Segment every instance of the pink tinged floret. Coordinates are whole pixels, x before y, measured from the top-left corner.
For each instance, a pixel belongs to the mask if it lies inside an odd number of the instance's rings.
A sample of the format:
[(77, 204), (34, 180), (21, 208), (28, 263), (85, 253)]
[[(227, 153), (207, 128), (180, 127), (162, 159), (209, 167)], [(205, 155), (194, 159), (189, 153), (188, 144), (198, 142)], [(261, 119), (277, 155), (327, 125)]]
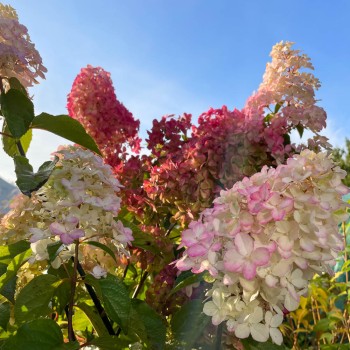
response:
[(201, 244), (197, 244), (193, 245), (187, 249), (187, 254), (191, 257), (197, 257), (206, 255), (208, 251), (208, 248)]
[(245, 234), (238, 234), (235, 238), (235, 247), (227, 251), (224, 257), (224, 266), (227, 271), (232, 272), (241, 272), (246, 280), (252, 280), (256, 275), (256, 271), (257, 267), (262, 266), (268, 263), (270, 256), (269, 250), (263, 247), (255, 248), (254, 250), (254, 244), (253, 240), (249, 235)]
[(292, 254), (292, 250), (294, 246), (294, 242), (290, 240), (289, 239), (289, 238), (285, 236), (280, 236), (277, 241), (278, 247), (278, 251), (281, 256), (285, 259), (288, 259)]
[(68, 222), (68, 225), (63, 225), (59, 223), (55, 222), (50, 225), (50, 231), (55, 235), (61, 236), (60, 237), (60, 241), (61, 239), (62, 243), (67, 244), (67, 245), (72, 243), (76, 240), (85, 236), (85, 234), (84, 230), (76, 228), (71, 229), (69, 226), (73, 225)]

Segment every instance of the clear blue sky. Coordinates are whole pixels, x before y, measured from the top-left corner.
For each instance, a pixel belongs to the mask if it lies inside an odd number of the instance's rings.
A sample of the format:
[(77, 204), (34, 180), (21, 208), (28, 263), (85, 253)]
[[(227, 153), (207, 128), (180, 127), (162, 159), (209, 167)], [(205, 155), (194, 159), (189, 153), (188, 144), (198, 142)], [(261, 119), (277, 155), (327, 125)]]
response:
[[(350, 98), (350, 0), (296, 0), (289, 2), (269, 0), (225, 0), (220, 1), (198, 0), (106, 0), (102, 1), (78, 0), (15, 0), (6, 2), (17, 10), (20, 20), (27, 28), (48, 69), (47, 78), (32, 90), (37, 113), (44, 111), (54, 114), (66, 113), (66, 97), (80, 68), (90, 64), (101, 67), (111, 72), (117, 96), (141, 121), (142, 137), (154, 118), (158, 118), (165, 114), (191, 112), (195, 117), (210, 107), (220, 107), (225, 104), (230, 108), (243, 106), (246, 99), (260, 84), (271, 47), (277, 42), (284, 40), (296, 42), (296, 46), (310, 56), (315, 67), (315, 75), (321, 80), (322, 86), (317, 95), (328, 114), (328, 128), (325, 134), (337, 145), (342, 145), (345, 137), (350, 137), (350, 109), (348, 105)], [(61, 141), (51, 136), (49, 141), (45, 134), (40, 133), (35, 135), (29, 156), (37, 166), (47, 159)], [(0, 175), (8, 179), (14, 179), (12, 162), (1, 152), (0, 157)]]

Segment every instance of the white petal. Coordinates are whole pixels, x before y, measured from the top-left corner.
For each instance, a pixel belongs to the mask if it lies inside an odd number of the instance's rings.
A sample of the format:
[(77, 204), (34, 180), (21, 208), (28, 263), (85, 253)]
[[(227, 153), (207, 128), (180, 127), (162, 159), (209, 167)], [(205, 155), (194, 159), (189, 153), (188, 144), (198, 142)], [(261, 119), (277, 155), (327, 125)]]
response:
[(260, 323), (256, 324), (251, 325), (250, 329), (253, 339), (259, 342), (265, 342), (268, 340), (269, 336), (269, 330), (267, 326)]
[(281, 314), (275, 314), (272, 318), (270, 322), (270, 326), (273, 327), (278, 327), (283, 321), (283, 315)]
[(218, 309), (216, 305), (211, 301), (204, 303), (203, 311), (204, 313), (205, 314), (209, 316), (213, 316), (218, 313)]
[(285, 308), (289, 311), (293, 311), (297, 309), (299, 305), (299, 301), (297, 301), (288, 293), (287, 293), (285, 298), (285, 302), (284, 304)]
[(239, 324), (235, 329), (235, 333), (236, 337), (242, 339), (247, 338), (250, 334), (250, 329), (248, 325), (249, 324), (244, 323), (243, 324)]
[(273, 342), (278, 345), (281, 345), (283, 341), (283, 337), (282, 334), (278, 328), (271, 328), (270, 331), (270, 335)]
[(263, 311), (261, 307), (257, 307), (253, 310), (255, 311), (249, 316), (249, 323), (258, 323), (262, 321), (263, 319)]

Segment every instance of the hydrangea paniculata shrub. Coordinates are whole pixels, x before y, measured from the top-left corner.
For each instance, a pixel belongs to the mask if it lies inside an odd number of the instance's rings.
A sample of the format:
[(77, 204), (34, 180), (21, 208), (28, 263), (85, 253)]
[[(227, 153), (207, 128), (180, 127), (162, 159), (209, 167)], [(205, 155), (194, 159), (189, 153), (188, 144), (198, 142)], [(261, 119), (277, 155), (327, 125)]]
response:
[[(103, 159), (89, 151), (74, 147), (67, 147), (60, 150), (54, 154), (59, 157), (58, 164), (46, 184), (37, 191), (29, 198), (21, 194), (15, 200), (12, 204), (12, 210), (1, 220), (0, 235), (1, 244), (9, 244), (22, 239), (28, 239), (31, 243), (31, 248), (33, 252), (32, 262), (37, 261), (49, 260), (48, 246), (59, 242), (63, 243), (59, 253), (51, 265), (57, 268), (74, 254), (74, 244), (78, 241), (94, 241), (106, 244), (114, 251), (116, 256), (128, 254), (127, 246), (133, 239), (131, 230), (123, 226), (121, 222), (114, 219), (120, 210), (120, 199), (117, 194), (120, 190), (120, 183), (116, 180), (110, 167), (103, 163)], [(80, 244), (82, 265), (89, 271), (96, 271), (96, 265), (106, 270), (115, 265), (114, 260), (102, 250), (92, 246)]]
[(37, 77), (45, 78), (44, 73), (48, 70), (43, 66), (41, 57), (35, 46), (31, 41), (26, 27), (19, 23), (17, 13), (11, 6), (0, 4), (0, 77), (8, 79), (12, 77), (17, 78), (24, 87), (27, 88), (33, 85), (33, 83), (37, 83)]
[(308, 282), (315, 273), (329, 272), (338, 254), (343, 248), (343, 239), (338, 230), (338, 224), (347, 219), (346, 206), (341, 197), (350, 190), (341, 183), (346, 173), (338, 167), (326, 153), (303, 150), (300, 154), (288, 159), (286, 164), (273, 168), (264, 167), (261, 171), (236, 183), (232, 188), (221, 192), (219, 197), (215, 199), (213, 207), (203, 211), (199, 220), (192, 222), (182, 234), (182, 242), (180, 246), (186, 248), (183, 257), (177, 261), (176, 265), (180, 271), (191, 270), (195, 273), (208, 271), (215, 281), (208, 294), (212, 299), (204, 304), (204, 313), (211, 316), (214, 326), (226, 321), (227, 328), (239, 338), (246, 338), (251, 334), (254, 339), (261, 342), (267, 341), (270, 336), (275, 343), (281, 344), (283, 339), (278, 327), (282, 322), (284, 313), (295, 310), (299, 304), (300, 296), (306, 293)]

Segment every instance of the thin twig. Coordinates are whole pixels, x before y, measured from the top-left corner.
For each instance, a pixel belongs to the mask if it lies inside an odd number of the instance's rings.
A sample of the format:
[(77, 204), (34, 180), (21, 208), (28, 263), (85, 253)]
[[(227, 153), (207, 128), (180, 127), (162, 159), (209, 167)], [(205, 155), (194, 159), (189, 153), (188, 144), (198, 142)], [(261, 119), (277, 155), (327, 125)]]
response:
[(135, 299), (141, 290), (143, 286), (143, 285), (146, 280), (148, 276), (148, 272), (146, 271), (144, 271), (143, 275), (141, 275), (140, 281), (132, 296), (133, 299)]

